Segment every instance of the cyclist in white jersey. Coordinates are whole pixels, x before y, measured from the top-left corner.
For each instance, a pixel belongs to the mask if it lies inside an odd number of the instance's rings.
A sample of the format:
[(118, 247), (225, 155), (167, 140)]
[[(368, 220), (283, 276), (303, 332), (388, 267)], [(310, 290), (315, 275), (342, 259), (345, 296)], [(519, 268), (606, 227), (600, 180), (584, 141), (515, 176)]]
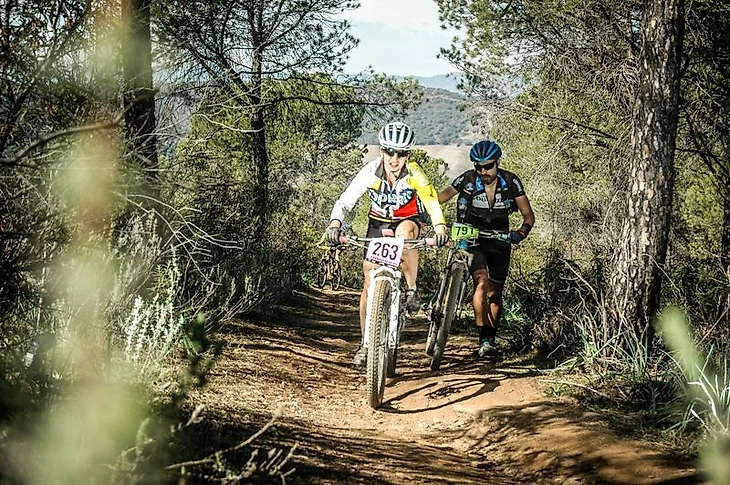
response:
[[(408, 160), (414, 137), (412, 129), (402, 122), (393, 122), (385, 125), (379, 132), (380, 156), (367, 164), (361, 169), (336, 202), (332, 210), (326, 236), (331, 245), (337, 244), (343, 232), (341, 227), (346, 215), (354, 206), (361, 196), (367, 192), (371, 201), (367, 237), (381, 237), (383, 229), (393, 229), (397, 238), (414, 239), (419, 236), (421, 227), (418, 205), (418, 197), (433, 221), (437, 246), (443, 246), (448, 240), (444, 217), (434, 188), (420, 166), (415, 162)], [(418, 312), (420, 305), (416, 284), (418, 267), (418, 250), (405, 249), (401, 266), (408, 288), (406, 292), (406, 309), (411, 316)], [(369, 271), (376, 264), (363, 260), (364, 285), (360, 300), (360, 332), (364, 332)], [(360, 367), (365, 364), (367, 356), (366, 348), (362, 347), (355, 354), (354, 363)]]

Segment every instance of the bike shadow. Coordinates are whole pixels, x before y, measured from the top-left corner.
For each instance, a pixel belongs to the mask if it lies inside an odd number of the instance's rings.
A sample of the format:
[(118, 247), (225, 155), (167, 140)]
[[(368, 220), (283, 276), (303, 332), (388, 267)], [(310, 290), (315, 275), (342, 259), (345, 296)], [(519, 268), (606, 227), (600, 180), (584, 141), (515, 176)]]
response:
[[(508, 377), (498, 378), (479, 376), (454, 376), (444, 380), (434, 380), (407, 390), (384, 401), (379, 409), (384, 412), (394, 414), (413, 414), (436, 410), (447, 407), (476, 398), (486, 393), (493, 392), (500, 384), (500, 380)], [(404, 402), (408, 397), (421, 395), (427, 399), (428, 405), (423, 407), (409, 408), (395, 407), (394, 404)], [(455, 399), (446, 399), (454, 395), (460, 395)], [(469, 393), (469, 389), (477, 387)], [(437, 400), (442, 402), (433, 403)]]

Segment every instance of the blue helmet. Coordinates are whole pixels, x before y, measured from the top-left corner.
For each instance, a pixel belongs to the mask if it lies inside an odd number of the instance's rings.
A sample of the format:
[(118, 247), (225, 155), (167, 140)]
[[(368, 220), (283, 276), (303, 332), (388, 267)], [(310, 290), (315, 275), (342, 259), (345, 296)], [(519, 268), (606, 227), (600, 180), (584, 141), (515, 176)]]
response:
[(493, 141), (483, 140), (485, 141), (480, 141), (473, 145), (469, 153), (470, 159), (473, 163), (483, 163), (489, 160), (496, 160), (500, 158), (502, 154), (502, 151), (499, 145)]

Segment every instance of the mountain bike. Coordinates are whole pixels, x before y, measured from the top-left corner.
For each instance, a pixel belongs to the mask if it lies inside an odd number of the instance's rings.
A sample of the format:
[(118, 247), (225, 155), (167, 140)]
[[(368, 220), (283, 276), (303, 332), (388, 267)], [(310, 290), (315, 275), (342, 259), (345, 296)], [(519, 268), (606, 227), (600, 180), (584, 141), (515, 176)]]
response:
[(447, 262), (441, 274), (439, 290), (431, 302), (428, 314), (430, 322), (428, 336), (426, 342), (426, 353), (431, 357), (430, 370), (439, 370), (443, 354), (452, 324), (460, 313), (468, 285), (469, 270), (473, 255), (467, 251), (468, 247), (475, 244), (478, 238), (509, 241), (509, 234), (500, 231), (480, 230), (468, 224), (454, 223), (451, 227), (451, 237), (452, 243)]
[(342, 274), (338, 253), (340, 253), (344, 250), (344, 246), (336, 246), (330, 247), (328, 246), (319, 263), (317, 273), (317, 284), (319, 288), (324, 288), (329, 280), (333, 290), (338, 290), (341, 282)]
[(375, 238), (361, 238), (354, 236), (342, 236), (341, 241), (344, 245), (366, 248), (365, 259), (379, 265), (369, 270), (370, 282), (368, 288), (365, 326), (362, 345), (367, 348), (366, 381), (366, 394), (369, 405), (374, 408), (379, 407), (382, 403), (386, 378), (394, 377), (399, 340), (405, 321), (404, 302), (402, 301), (400, 284), (402, 273), (398, 268), (405, 247), (413, 249), (436, 246), (433, 238), (419, 239), (408, 239), (392, 237), (392, 235)]

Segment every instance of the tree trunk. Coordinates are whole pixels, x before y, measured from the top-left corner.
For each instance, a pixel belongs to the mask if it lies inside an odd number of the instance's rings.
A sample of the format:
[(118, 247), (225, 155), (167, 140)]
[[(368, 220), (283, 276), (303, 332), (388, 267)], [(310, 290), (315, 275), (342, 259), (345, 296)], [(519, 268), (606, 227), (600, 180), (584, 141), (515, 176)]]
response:
[(723, 215), (723, 219), (721, 231), (721, 252), (720, 256), (723, 267), (726, 271), (730, 279), (730, 188), (725, 187), (722, 189)]
[[(721, 186), (721, 195), (723, 206), (723, 216), (721, 232), (721, 238), (720, 261), (727, 280), (727, 284), (726, 288), (730, 288), (730, 188)], [(725, 300), (725, 309), (720, 309), (723, 313), (726, 332), (726, 337), (725, 342), (730, 343), (730, 291), (728, 291)]]
[(260, 76), (253, 75), (251, 93), (249, 96), (251, 103), (251, 115), (250, 119), (252, 131), (252, 154), (254, 166), (254, 178), (256, 186), (254, 206), (258, 208), (259, 220), (255, 223), (259, 229), (263, 229), (267, 225), (269, 206), (269, 164), (266, 141), (265, 122), (264, 109), (262, 105), (261, 94), (261, 80)]
[(125, 89), (123, 100), (125, 111), (125, 133), (128, 145), (132, 148), (135, 157), (144, 171), (144, 178), (146, 182), (143, 192), (155, 200), (159, 200), (158, 173), (158, 153), (156, 133), (155, 100), (153, 88), (152, 63), (152, 47), (150, 29), (150, 0), (122, 0), (122, 19), (128, 31), (123, 51), (123, 69), (125, 81)]
[(627, 213), (620, 239), (617, 243), (611, 285), (614, 324), (619, 332), (627, 332), (622, 339), (623, 345), (637, 341), (649, 349), (654, 336), (653, 319), (658, 309), (671, 220), (674, 173), (674, 157), (678, 116), (678, 103), (680, 72), (680, 60), (684, 26), (683, 0), (646, 0), (636, 102), (634, 110), (632, 133), (633, 156), (631, 162), (631, 185), (628, 192)]
[(254, 222), (256, 232), (260, 234), (267, 225), (269, 208), (269, 162), (267, 150), (265, 124), (265, 113), (262, 96), (262, 80), (263, 60), (262, 43), (258, 36), (262, 27), (261, 10), (251, 8), (249, 12), (249, 27), (253, 49), (252, 56), (251, 83), (248, 94), (251, 112), (250, 119), (252, 132), (252, 154), (254, 166), (254, 179), (256, 186), (254, 203), (258, 210), (258, 220)]

